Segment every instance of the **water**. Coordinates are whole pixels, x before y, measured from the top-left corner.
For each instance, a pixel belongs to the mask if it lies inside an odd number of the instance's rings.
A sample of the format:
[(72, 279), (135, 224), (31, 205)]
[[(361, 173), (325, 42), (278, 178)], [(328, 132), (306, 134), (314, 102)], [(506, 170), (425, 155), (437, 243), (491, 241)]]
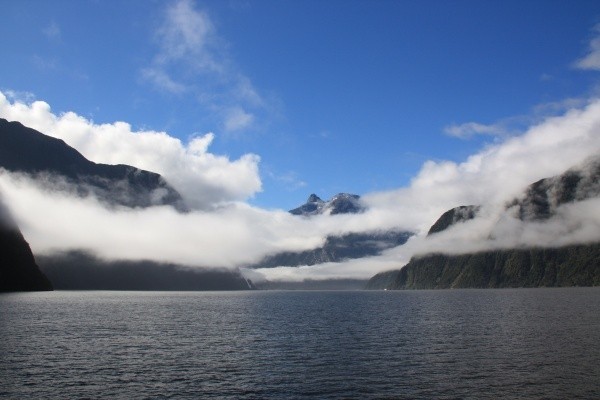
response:
[(573, 288), (565, 289), (545, 289), (361, 292), (74, 292), (0, 294), (0, 399), (72, 399), (95, 398), (124, 399), (166, 398), (179, 399), (255, 399), (304, 398), (477, 399), (518, 398), (585, 399), (600, 398), (600, 288)]

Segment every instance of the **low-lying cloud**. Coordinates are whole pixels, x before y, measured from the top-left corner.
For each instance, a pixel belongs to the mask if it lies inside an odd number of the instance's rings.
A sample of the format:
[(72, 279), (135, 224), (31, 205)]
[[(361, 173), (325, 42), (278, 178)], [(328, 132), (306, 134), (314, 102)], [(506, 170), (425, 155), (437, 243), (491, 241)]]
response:
[(248, 262), (257, 261), (268, 252), (290, 249), (304, 250), (321, 244), (321, 237), (308, 222), (297, 219), (283, 211), (266, 211), (241, 203), (234, 203), (209, 211), (194, 211), (183, 214), (168, 206), (132, 209), (124, 207), (110, 207), (100, 202), (92, 196), (78, 197), (75, 190), (48, 191), (47, 186), (26, 175), (10, 173), (0, 169), (0, 190), (25, 235), (35, 252), (47, 254), (57, 251), (83, 249), (108, 259), (123, 259), (127, 260), (144, 259), (202, 267), (233, 267)]
[[(452, 253), (521, 246), (559, 246), (600, 240), (600, 208), (598, 199), (560, 206), (554, 219), (543, 222), (522, 222), (505, 210), (507, 202), (519, 196), (528, 185), (540, 179), (560, 174), (591, 156), (600, 154), (600, 100), (594, 99), (579, 107), (573, 107), (560, 116), (549, 117), (527, 129), (523, 134), (507, 138), (486, 147), (461, 162), (427, 161), (408, 187), (385, 192), (366, 194), (362, 198), (368, 210), (362, 214), (306, 217), (293, 216), (282, 210), (262, 210), (243, 202), (261, 189), (258, 155), (248, 154), (235, 161), (208, 152), (214, 134), (199, 136), (185, 144), (164, 132), (134, 131), (124, 122), (98, 125), (74, 113), (52, 114), (49, 104), (39, 101), (31, 103), (11, 102), (0, 92), (0, 117), (15, 120), (65, 141), (94, 162), (123, 163), (161, 173), (195, 209), (187, 214), (181, 214), (169, 207), (153, 207), (145, 209), (107, 208), (91, 196), (83, 199), (66, 192), (50, 192), (30, 177), (0, 172), (0, 191), (35, 252), (42, 253), (74, 249), (89, 250), (106, 259), (146, 259), (203, 267), (238, 267), (255, 263), (268, 254), (283, 251), (300, 251), (320, 246), (328, 235), (396, 228), (418, 233), (403, 246), (385, 251), (381, 256), (298, 268), (277, 268), (252, 271), (252, 277), (281, 280), (348, 278), (367, 278), (380, 271), (400, 267), (414, 255), (433, 251)], [(429, 228), (444, 211), (457, 206), (470, 204), (486, 205), (477, 218), (429, 238), (424, 237)]]

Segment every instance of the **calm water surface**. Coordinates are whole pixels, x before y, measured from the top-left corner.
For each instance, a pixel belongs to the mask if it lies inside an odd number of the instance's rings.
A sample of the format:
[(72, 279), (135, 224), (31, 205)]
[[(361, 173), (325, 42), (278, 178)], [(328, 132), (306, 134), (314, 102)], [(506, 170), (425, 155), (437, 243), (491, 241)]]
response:
[(152, 292), (56, 292), (0, 295), (0, 399), (78, 399), (89, 398), (130, 399), (255, 399), (304, 398), (475, 399), (518, 398), (587, 399), (600, 398), (600, 288), (574, 288), (566, 289), (470, 290), (380, 292), (206, 292), (196, 293)]

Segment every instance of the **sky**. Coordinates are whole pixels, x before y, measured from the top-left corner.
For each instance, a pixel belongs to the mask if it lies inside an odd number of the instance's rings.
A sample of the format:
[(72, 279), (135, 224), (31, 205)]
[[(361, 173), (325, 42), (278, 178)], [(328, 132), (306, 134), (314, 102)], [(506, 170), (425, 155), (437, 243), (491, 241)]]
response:
[[(261, 207), (290, 209), (304, 202), (311, 192), (327, 198), (341, 191), (362, 194), (405, 186), (427, 159), (459, 161), (504, 133), (519, 132), (540, 106), (587, 95), (595, 89), (596, 74), (574, 68), (573, 63), (585, 55), (600, 17), (600, 4), (595, 1), (418, 1), (120, 1), (2, 1), (3, 14), (9, 16), (0, 27), (0, 38), (5, 56), (0, 67), (0, 88), (49, 103), (56, 114), (72, 111), (99, 124), (125, 120), (135, 130), (164, 131), (186, 143), (192, 137), (212, 132), (211, 153), (237, 159), (249, 153), (259, 156), (261, 187), (248, 201)], [(452, 129), (472, 122), (489, 135), (451, 135)]]
[[(557, 174), (600, 152), (598, 82), (600, 67), (600, 3), (596, 1), (192, 1), (0, 1), (5, 17), (0, 27), (0, 39), (5, 57), (0, 65), (0, 117), (15, 120), (64, 140), (94, 162), (129, 164), (161, 173), (196, 210), (185, 218), (166, 209), (111, 213), (91, 199), (76, 204), (81, 216), (57, 236), (27, 217), (27, 209), (54, 210), (57, 224), (73, 206), (72, 198), (46, 196), (24, 177), (2, 176), (2, 188), (34, 249), (50, 251), (65, 243), (101, 250), (112, 247), (115, 257), (140, 258), (165, 237), (138, 237), (140, 249), (119, 249), (119, 238), (80, 234), (91, 221), (106, 234), (115, 226), (153, 226), (179, 240), (178, 246), (152, 255), (154, 259), (197, 265), (233, 266), (256, 260), (271, 251), (309, 248), (322, 241), (326, 235), (368, 229), (401, 228), (423, 233), (446, 209), (463, 204), (502, 203), (535, 180)], [(289, 217), (285, 211), (301, 205), (312, 192), (326, 200), (340, 191), (360, 194), (370, 209), (363, 215), (305, 221)], [(411, 256), (409, 251), (365, 264), (319, 266), (306, 270), (306, 275), (369, 277), (378, 268), (390, 268)], [(209, 250), (198, 256), (197, 242), (210, 243)], [(290, 269), (268, 273), (290, 276)]]

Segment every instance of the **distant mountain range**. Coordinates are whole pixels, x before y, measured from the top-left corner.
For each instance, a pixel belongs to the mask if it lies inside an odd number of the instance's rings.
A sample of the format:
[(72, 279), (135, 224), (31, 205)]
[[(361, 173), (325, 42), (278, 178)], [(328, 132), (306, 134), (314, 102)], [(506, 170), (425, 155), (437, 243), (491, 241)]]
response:
[[(376, 231), (350, 233), (342, 235), (332, 235), (327, 237), (323, 245), (314, 249), (296, 252), (282, 252), (268, 256), (249, 268), (271, 268), (281, 266), (308, 266), (330, 262), (339, 262), (350, 259), (354, 259), (381, 254), (383, 250), (402, 245), (411, 237), (414, 233), (401, 230), (382, 230)], [(344, 193), (339, 193), (329, 200), (325, 202), (315, 194), (311, 194), (306, 203), (290, 211), (291, 214), (310, 218), (317, 215), (355, 214), (365, 211), (366, 207), (361, 204), (359, 195)]]
[(346, 260), (378, 255), (384, 250), (402, 245), (412, 236), (411, 232), (391, 230), (389, 231), (375, 231), (360, 233), (351, 233), (339, 236), (327, 236), (324, 245), (314, 249), (296, 252), (283, 252), (268, 256), (254, 266), (254, 268), (271, 268), (281, 266), (289, 266), (294, 267), (307, 265), (308, 266), (330, 262), (340, 262)]
[(11, 122), (0, 118), (0, 167), (12, 172), (19, 172), (45, 178), (38, 180), (53, 190), (74, 190), (78, 196), (94, 195), (101, 201), (111, 205), (120, 205), (128, 207), (147, 207), (155, 205), (170, 205), (181, 211), (186, 211), (187, 208), (180, 194), (173, 188), (158, 174), (126, 165), (110, 165), (91, 162), (63, 141), (43, 134), (18, 122)]
[[(550, 286), (600, 286), (600, 243), (592, 243), (553, 248), (506, 249), (459, 255), (432, 254), (412, 258), (408, 264), (401, 269), (379, 273), (371, 278), (365, 287), (369, 289), (421, 289), (527, 287)], [(565, 204), (600, 197), (600, 156), (588, 161), (583, 169), (572, 169), (559, 176), (540, 180), (527, 187), (524, 197), (510, 202), (507, 207), (516, 207), (518, 218), (523, 221), (542, 221), (554, 217), (558, 207)], [(450, 210), (443, 214), (430, 229), (428, 236), (434, 235), (445, 230), (454, 225), (477, 217), (479, 206), (462, 206)]]

